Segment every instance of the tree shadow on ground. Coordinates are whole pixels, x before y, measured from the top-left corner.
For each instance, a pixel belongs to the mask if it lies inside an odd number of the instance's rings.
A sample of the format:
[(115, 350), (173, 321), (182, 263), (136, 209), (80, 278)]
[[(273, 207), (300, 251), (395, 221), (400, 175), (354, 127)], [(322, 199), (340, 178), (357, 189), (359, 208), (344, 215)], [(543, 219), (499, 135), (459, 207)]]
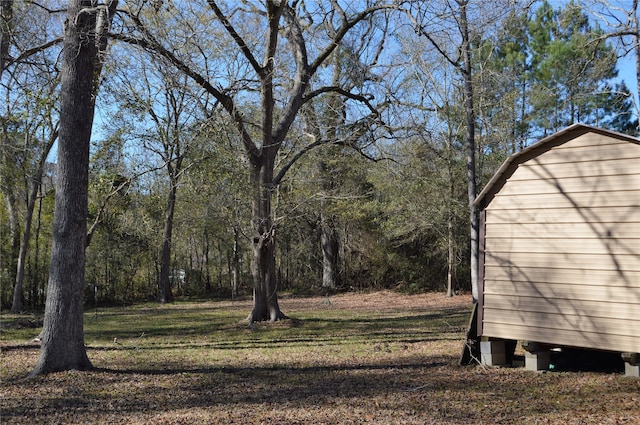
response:
[[(5, 402), (3, 409), (3, 421), (43, 423), (41, 419), (67, 413), (81, 416), (74, 419), (78, 422), (90, 422), (117, 414), (120, 418), (170, 415), (176, 412), (206, 412), (210, 419), (223, 411), (245, 420), (231, 423), (256, 423), (257, 412), (270, 412), (276, 423), (288, 423), (284, 418), (302, 411), (316, 412), (319, 418), (333, 415), (334, 420), (326, 423), (341, 423), (340, 419), (357, 420), (360, 413), (367, 412), (377, 418), (373, 423), (465, 423), (482, 421), (512, 423), (518, 419), (542, 417), (547, 414), (571, 416), (584, 407), (583, 399), (595, 404), (588, 409), (605, 409), (611, 406), (611, 400), (625, 400), (636, 394), (638, 387), (632, 380), (605, 378), (609, 375), (552, 373), (541, 374), (511, 369), (489, 369), (478, 367), (458, 367), (456, 356), (407, 354), (399, 362), (383, 359), (358, 362), (357, 358), (341, 363), (305, 366), (278, 365), (242, 366), (186, 366), (183, 360), (168, 361), (161, 367), (117, 369), (102, 368), (89, 372), (67, 372), (30, 381), (12, 382), (6, 394), (25, 392), (27, 400)], [(628, 415), (640, 414), (634, 404), (620, 404), (621, 414)], [(53, 380), (56, 387), (43, 390)]]

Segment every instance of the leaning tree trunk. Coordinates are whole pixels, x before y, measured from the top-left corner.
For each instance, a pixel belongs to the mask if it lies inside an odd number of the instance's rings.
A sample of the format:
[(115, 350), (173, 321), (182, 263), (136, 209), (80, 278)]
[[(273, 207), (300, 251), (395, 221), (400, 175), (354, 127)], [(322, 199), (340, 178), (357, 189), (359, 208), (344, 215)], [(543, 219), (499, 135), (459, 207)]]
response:
[(41, 187), (41, 181), (44, 171), (46, 160), (55, 140), (57, 139), (57, 131), (51, 136), (47, 145), (41, 155), (35, 177), (31, 182), (31, 187), (29, 192), (22, 239), (20, 245), (15, 280), (13, 299), (11, 313), (18, 313), (22, 311), (23, 307), (22, 299), (23, 300), (25, 268), (31, 233), (34, 211), (38, 193)]
[(24, 229), (22, 239), (20, 245), (19, 253), (17, 262), (13, 298), (12, 303), (11, 312), (16, 314), (22, 312), (23, 308), (23, 297), (24, 293), (23, 284), (24, 280), (25, 264), (27, 253), (30, 236), (33, 213), (32, 201), (30, 199), (26, 213)]
[(275, 252), (275, 234), (271, 212), (271, 203), (274, 160), (265, 153), (261, 157), (255, 160), (251, 168), (251, 182), (255, 191), (252, 210), (252, 223), (254, 235), (252, 241), (252, 262), (251, 267), (254, 289), (254, 308), (247, 319), (251, 323), (258, 321), (276, 321), (287, 317), (280, 311), (277, 295), (277, 282)]
[(58, 146), (58, 173), (54, 212), (52, 252), (43, 328), (41, 335), (42, 344), (39, 359), (31, 375), (72, 369), (81, 370), (91, 369), (92, 365), (86, 353), (83, 330), (83, 298), (88, 200), (88, 180), (89, 148), (94, 112), (94, 74), (98, 51), (94, 40), (96, 29), (96, 14), (87, 11), (94, 3), (89, 0), (70, 0), (65, 29), (61, 75), (62, 86), (61, 93), (60, 126)]
[[(17, 260), (20, 248), (19, 221), (16, 205), (16, 200), (12, 189), (8, 187), (1, 187), (3, 196), (5, 200), (5, 205), (7, 210), (9, 221), (9, 231), (10, 247), (9, 258), (6, 265), (10, 273), (8, 277), (9, 280), (15, 282), (15, 273), (17, 269)], [(20, 300), (22, 300), (22, 292), (19, 293)], [(16, 297), (14, 288), (14, 299)]]

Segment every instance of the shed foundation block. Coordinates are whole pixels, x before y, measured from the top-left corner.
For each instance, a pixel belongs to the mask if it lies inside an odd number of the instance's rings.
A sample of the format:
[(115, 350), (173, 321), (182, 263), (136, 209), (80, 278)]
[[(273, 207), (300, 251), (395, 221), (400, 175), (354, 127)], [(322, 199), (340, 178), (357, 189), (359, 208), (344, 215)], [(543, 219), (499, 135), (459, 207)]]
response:
[(550, 365), (550, 350), (544, 350), (542, 351), (532, 351), (534, 352), (525, 351), (525, 369), (531, 371), (548, 370)]
[(625, 363), (625, 376), (629, 377), (633, 377), (640, 378), (640, 365), (632, 365), (626, 362)]
[(640, 353), (622, 353), (622, 358), (625, 363), (625, 376), (632, 377), (640, 377)]
[(481, 364), (489, 366), (506, 365), (506, 355), (505, 340), (483, 340), (480, 342), (481, 356)]

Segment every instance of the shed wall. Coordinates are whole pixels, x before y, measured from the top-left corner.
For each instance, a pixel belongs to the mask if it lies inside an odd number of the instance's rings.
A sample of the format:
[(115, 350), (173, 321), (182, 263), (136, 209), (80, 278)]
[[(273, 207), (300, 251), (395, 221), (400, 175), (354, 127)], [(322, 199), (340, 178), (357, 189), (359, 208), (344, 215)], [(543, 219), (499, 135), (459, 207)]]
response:
[(628, 352), (640, 352), (640, 145), (595, 133), (585, 133), (520, 164), (485, 209), (485, 228), (482, 333), (486, 336)]

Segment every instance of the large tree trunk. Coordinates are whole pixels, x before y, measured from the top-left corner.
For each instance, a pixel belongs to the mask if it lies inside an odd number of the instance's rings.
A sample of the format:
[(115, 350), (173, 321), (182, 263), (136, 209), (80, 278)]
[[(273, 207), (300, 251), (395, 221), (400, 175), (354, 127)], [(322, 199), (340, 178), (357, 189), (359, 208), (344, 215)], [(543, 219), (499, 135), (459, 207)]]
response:
[(58, 147), (58, 174), (54, 212), (52, 252), (43, 329), (41, 334), (42, 344), (39, 359), (31, 375), (72, 369), (83, 370), (91, 369), (92, 365), (86, 353), (83, 330), (83, 298), (88, 200), (88, 177), (89, 147), (94, 111), (94, 68), (97, 57), (97, 45), (92, 42), (96, 28), (96, 13), (81, 13), (81, 9), (92, 7), (92, 1), (82, 0), (70, 0), (63, 46), (60, 128)]
[(339, 259), (339, 242), (337, 233), (334, 228), (334, 225), (326, 217), (324, 213), (321, 213), (321, 244), (323, 259), (323, 268), (322, 287), (327, 288), (334, 288), (338, 287), (339, 269), (338, 263)]
[(254, 161), (251, 170), (251, 181), (255, 191), (252, 212), (252, 224), (254, 233), (252, 243), (252, 262), (251, 266), (254, 288), (254, 308), (247, 319), (251, 323), (258, 321), (276, 321), (287, 317), (280, 311), (277, 295), (277, 283), (275, 253), (275, 231), (271, 214), (271, 202), (274, 161), (275, 151), (271, 156), (266, 149), (262, 156)]
[(170, 280), (171, 262), (171, 249), (172, 239), (173, 221), (175, 208), (177, 189), (177, 183), (172, 180), (172, 181), (167, 202), (167, 210), (165, 218), (162, 249), (161, 260), (161, 265), (160, 280), (159, 284), (160, 288), (160, 302), (164, 304), (172, 301), (171, 284)]
[(478, 299), (478, 264), (479, 242), (479, 222), (477, 210), (473, 203), (476, 197), (475, 130), (475, 119), (473, 94), (471, 45), (468, 27), (467, 10), (468, 0), (458, 0), (460, 7), (460, 27), (462, 35), (464, 89), (465, 99), (466, 129), (467, 161), (467, 176), (470, 222), (470, 263), (472, 295), (475, 303)]
[(70, 0), (66, 19), (61, 68), (61, 87), (60, 127), (58, 145), (58, 174), (55, 200), (51, 259), (43, 328), (41, 334), (41, 351), (36, 365), (30, 376), (64, 370), (87, 370), (93, 368), (84, 345), (83, 320), (83, 298), (85, 263), (85, 250), (87, 235), (89, 148), (94, 115), (95, 97), (102, 68), (101, 56), (106, 48), (106, 32), (118, 2), (113, 0), (108, 5), (109, 10), (93, 8), (93, 0)]
[(3, 72), (5, 67), (6, 60), (9, 56), (9, 52), (14, 25), (13, 20), (13, 0), (0, 0), (0, 76)]

